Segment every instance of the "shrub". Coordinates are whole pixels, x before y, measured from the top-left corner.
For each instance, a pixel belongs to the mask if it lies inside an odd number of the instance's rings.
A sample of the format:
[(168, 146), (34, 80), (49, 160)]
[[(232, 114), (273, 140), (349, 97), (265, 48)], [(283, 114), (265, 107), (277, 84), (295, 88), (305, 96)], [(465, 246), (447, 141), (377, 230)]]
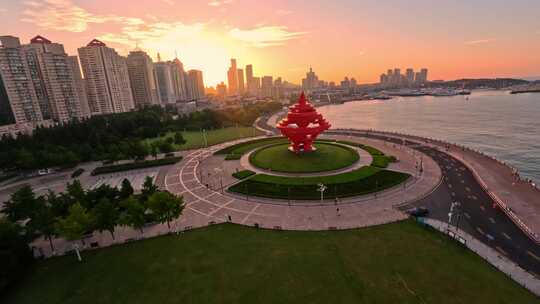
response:
[(138, 162), (130, 163), (115, 165), (98, 167), (93, 170), (91, 174), (94, 175), (104, 174), (123, 171), (153, 167), (160, 166), (171, 165), (181, 161), (182, 157), (172, 157), (170, 158), (166, 158), (154, 160), (150, 160), (142, 162)]
[(243, 171), (236, 172), (231, 175), (236, 178), (241, 180), (249, 177), (255, 175), (255, 172), (254, 172), (250, 170), (241, 170)]
[(78, 169), (74, 171), (71, 175), (72, 178), (75, 178), (81, 175), (81, 174), (86, 170), (82, 168), (78, 168)]

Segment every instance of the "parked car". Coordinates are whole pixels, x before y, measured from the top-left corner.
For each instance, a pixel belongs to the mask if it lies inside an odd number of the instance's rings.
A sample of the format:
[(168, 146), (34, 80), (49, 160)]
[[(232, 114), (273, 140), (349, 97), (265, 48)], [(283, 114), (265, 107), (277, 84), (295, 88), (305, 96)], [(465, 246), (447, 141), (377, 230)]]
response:
[(429, 210), (425, 207), (415, 207), (413, 208), (408, 210), (405, 212), (411, 216), (418, 217), (423, 217), (428, 215), (429, 214)]

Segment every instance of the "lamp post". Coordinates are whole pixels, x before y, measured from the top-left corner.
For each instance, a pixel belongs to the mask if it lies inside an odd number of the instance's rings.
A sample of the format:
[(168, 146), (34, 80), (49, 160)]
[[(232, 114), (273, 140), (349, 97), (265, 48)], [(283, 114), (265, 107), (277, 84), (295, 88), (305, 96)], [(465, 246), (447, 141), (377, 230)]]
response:
[(324, 197), (324, 193), (327, 189), (327, 185), (326, 187), (323, 183), (319, 183), (318, 186), (317, 192), (318, 190), (321, 194), (321, 203), (323, 203)]
[(456, 213), (457, 215), (458, 210), (457, 209), (460, 205), (460, 203), (456, 201), (452, 203), (450, 207), (450, 211), (448, 214), (448, 224), (447, 229), (449, 229), (453, 219), (453, 217)]

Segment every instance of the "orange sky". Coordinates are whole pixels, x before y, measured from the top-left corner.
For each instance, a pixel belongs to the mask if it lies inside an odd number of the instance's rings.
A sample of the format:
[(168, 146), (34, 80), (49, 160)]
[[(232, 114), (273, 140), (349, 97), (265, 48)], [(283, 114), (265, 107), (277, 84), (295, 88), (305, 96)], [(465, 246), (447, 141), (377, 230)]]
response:
[(20, 36), (24, 43), (37, 33), (64, 44), (68, 53), (75, 54), (76, 49), (96, 37), (125, 54), (137, 45), (155, 57), (159, 51), (164, 59), (173, 59), (176, 50), (187, 68), (203, 69), (206, 85), (213, 85), (226, 79), (226, 72), (231, 56), (237, 58), (239, 65), (253, 64), (256, 75), (279, 76), (298, 84), (311, 64), (321, 79), (339, 81), (345, 76), (354, 77), (361, 83), (378, 81), (379, 74), (389, 68), (430, 68), (430, 79), (453, 79), (463, 77), (487, 77), (508, 76), (519, 77), (540, 76), (540, 1), (530, 0), (477, 0), (473, 1), (457, 0), (389, 0), (383, 2), (374, 0), (308, 1), (270, 1), (216, 0), (201, 1), (171, 0), (137, 1), (117, 0), (113, 1), (39, 0), (12, 1), (0, 0), (1, 34)]

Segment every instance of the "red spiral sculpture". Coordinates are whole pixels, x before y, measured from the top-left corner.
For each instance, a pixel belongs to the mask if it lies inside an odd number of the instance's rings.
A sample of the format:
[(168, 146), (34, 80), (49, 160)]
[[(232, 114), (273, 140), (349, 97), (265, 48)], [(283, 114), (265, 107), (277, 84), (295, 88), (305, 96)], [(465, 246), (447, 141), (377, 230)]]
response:
[(283, 119), (275, 126), (280, 130), (282, 134), (288, 138), (291, 143), (289, 150), (290, 150), (296, 153), (302, 153), (314, 151), (313, 143), (319, 134), (327, 130), (331, 127), (331, 124), (319, 114), (313, 106), (307, 100), (304, 93), (302, 92), (297, 104), (290, 107), (286, 118)]

